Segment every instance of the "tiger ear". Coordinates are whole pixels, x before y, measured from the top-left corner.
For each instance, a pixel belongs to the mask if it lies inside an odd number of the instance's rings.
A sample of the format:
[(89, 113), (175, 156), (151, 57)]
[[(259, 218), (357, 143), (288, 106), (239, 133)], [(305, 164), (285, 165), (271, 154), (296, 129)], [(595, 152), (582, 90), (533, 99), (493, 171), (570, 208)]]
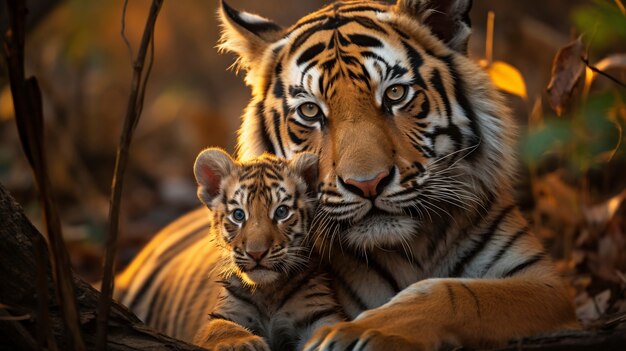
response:
[(304, 180), (307, 186), (307, 193), (311, 195), (317, 193), (318, 181), (318, 175), (319, 171), (318, 167), (319, 159), (318, 155), (307, 152), (302, 152), (294, 155), (289, 162), (289, 168)]
[(400, 12), (408, 14), (416, 19), (423, 24), (430, 28), (431, 32), (454, 50), (466, 54), (467, 52), (467, 46), (471, 32), (471, 21), (469, 15), (472, 5), (472, 0), (398, 0), (396, 4), (396, 9)]
[(222, 0), (218, 15), (222, 25), (222, 34), (217, 48), (221, 51), (228, 51), (236, 53), (239, 56), (235, 64), (236, 69), (242, 68), (249, 72), (253, 64), (262, 58), (265, 51), (269, 45), (280, 39), (283, 35), (283, 30), (280, 26), (269, 20), (260, 16), (246, 12), (239, 11), (229, 6), (226, 2)]
[(210, 148), (203, 151), (198, 155), (194, 164), (194, 174), (198, 185), (198, 189), (197, 193), (200, 200), (209, 207), (212, 208), (212, 201), (219, 195), (223, 179), (232, 173), (236, 167), (235, 161), (224, 151), (218, 148)]

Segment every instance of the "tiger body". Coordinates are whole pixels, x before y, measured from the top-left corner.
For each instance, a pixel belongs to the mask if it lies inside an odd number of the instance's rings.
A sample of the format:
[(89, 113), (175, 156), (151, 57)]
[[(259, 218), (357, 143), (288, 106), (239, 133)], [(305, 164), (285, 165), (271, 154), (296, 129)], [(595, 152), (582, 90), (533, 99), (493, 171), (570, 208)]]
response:
[[(513, 200), (515, 126), (500, 94), (495, 89), (484, 72), (464, 54), (469, 34), (469, 0), (400, 0), (394, 5), (368, 1), (337, 2), (307, 16), (286, 30), (261, 17), (241, 12), (222, 4), (221, 17), (225, 29), (221, 48), (239, 54), (239, 67), (247, 71), (246, 81), (252, 88), (252, 99), (244, 115), (239, 137), (239, 157), (245, 161), (266, 151), (288, 159), (305, 150), (319, 155), (319, 204), (312, 222), (312, 242), (331, 273), (332, 287), (350, 321), (323, 328), (313, 336), (305, 349), (314, 350), (347, 349), (367, 350), (396, 349), (436, 349), (444, 343), (474, 347), (500, 345), (512, 338), (577, 326), (573, 306), (565, 286)], [(174, 269), (171, 261), (155, 259), (142, 270)], [(131, 303), (150, 296), (136, 294), (137, 288), (128, 289)], [(175, 234), (181, 238), (194, 232), (180, 227)], [(213, 302), (207, 300), (204, 307), (210, 309)], [(148, 280), (137, 286), (154, 285)], [(203, 225), (198, 220), (189, 225)], [(191, 322), (183, 327), (195, 328)]]
[(195, 336), (194, 343), (212, 349), (234, 344), (259, 350), (282, 350), (302, 349), (303, 344), (316, 328), (344, 320), (337, 302), (329, 287), (328, 280), (304, 240), (316, 203), (314, 191), (309, 191), (306, 180), (316, 177), (317, 157), (312, 154), (301, 154), (289, 162), (267, 154), (244, 163), (235, 162), (222, 150), (213, 148), (202, 151), (197, 158), (194, 169), (198, 185), (198, 197), (212, 212), (211, 236), (222, 250), (222, 260), (219, 266), (222, 289), (216, 305), (205, 324)]

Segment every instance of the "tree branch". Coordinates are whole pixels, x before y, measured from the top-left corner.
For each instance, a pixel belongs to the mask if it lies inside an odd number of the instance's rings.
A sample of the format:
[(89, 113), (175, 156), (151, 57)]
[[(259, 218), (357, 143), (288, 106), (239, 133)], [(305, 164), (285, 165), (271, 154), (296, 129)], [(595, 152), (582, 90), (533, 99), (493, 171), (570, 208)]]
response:
[[(69, 343), (69, 348), (73, 350), (85, 350), (79, 328), (78, 314), (74, 297), (74, 287), (71, 280), (69, 257), (63, 238), (60, 221), (51, 190), (44, 150), (43, 116), (42, 99), (38, 84), (34, 77), (25, 78), (24, 63), (24, 52), (27, 8), (24, 0), (6, 0), (9, 25), (4, 38), (4, 51), (9, 72), (9, 78), (16, 120), (21, 143), (33, 172), (40, 195), (52, 257), (51, 263), (53, 268), (58, 296), (62, 299), (61, 308), (63, 312)], [(52, 350), (57, 350), (51, 337), (47, 320), (47, 311), (40, 307), (38, 317), (44, 332), (38, 335), (39, 346), (42, 346), (44, 337), (48, 340), (48, 347)], [(47, 296), (42, 294), (39, 305), (43, 306)], [(39, 252), (43, 249), (44, 241), (37, 244)], [(41, 271), (42, 260), (39, 260), (37, 268)]]
[[(52, 334), (59, 344), (59, 350), (66, 350), (70, 347), (63, 337), (65, 328), (58, 298), (55, 292), (48, 252), (45, 248), (42, 254), (45, 260), (44, 271), (44, 288), (42, 292), (37, 283), (36, 260), (37, 241), (43, 238), (25, 216), (21, 208), (0, 183), (0, 217), (2, 221), (0, 228), (0, 278), (0, 300), (7, 309), (0, 308), (0, 350), (34, 350), (34, 345), (33, 337), (41, 327), (38, 319), (29, 318), (18, 320), (8, 320), (2, 317), (32, 315), (37, 309), (37, 296), (47, 291), (49, 298), (44, 306), (50, 311)], [(108, 327), (110, 337), (107, 344), (107, 350), (114, 351), (144, 350), (167, 351), (177, 350), (181, 351), (198, 350), (202, 349), (159, 333), (145, 326), (126, 308), (116, 303), (112, 303)], [(80, 326), (86, 347), (90, 350), (94, 349), (96, 340), (96, 310), (100, 293), (77, 277), (72, 277), (75, 284)]]
[(106, 242), (106, 251), (104, 261), (104, 275), (102, 283), (102, 294), (98, 309), (97, 350), (104, 351), (106, 344), (109, 308), (114, 287), (114, 264), (119, 226), (119, 216), (123, 179), (128, 159), (128, 154), (133, 134), (141, 115), (146, 87), (153, 61), (153, 49), (151, 53), (150, 60), (146, 71), (144, 71), (146, 57), (149, 47), (154, 48), (154, 32), (156, 20), (162, 6), (163, 0), (153, 0), (145, 27), (138, 55), (133, 64), (133, 76), (131, 84), (131, 92), (129, 97), (123, 129), (118, 147), (114, 175), (112, 181), (112, 191), (110, 200), (109, 221), (109, 230)]
[(599, 74), (607, 78), (616, 84), (623, 88), (626, 88), (626, 83), (623, 82), (609, 74), (590, 64), (589, 60), (585, 57), (581, 57), (581, 59), (589, 69), (590, 69), (594, 72)]

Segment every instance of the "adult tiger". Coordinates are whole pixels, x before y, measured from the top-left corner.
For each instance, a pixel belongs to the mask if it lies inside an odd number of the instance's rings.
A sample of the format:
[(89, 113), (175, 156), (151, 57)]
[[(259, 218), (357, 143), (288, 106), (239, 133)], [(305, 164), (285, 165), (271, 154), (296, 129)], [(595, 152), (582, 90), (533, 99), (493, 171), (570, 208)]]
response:
[[(395, 5), (366, 1), (337, 2), (305, 17), (286, 30), (262, 17), (234, 10), (222, 2), (220, 16), (225, 30), (220, 48), (237, 53), (253, 95), (239, 134), (239, 156), (245, 161), (266, 151), (288, 158), (301, 150), (320, 154), (320, 205), (314, 220), (313, 238), (332, 273), (339, 300), (352, 320), (322, 330), (309, 342), (309, 349), (384, 349), (392, 343), (395, 349), (434, 349), (443, 344), (478, 346), (501, 344), (510, 338), (576, 326), (572, 304), (564, 287), (537, 239), (533, 236), (513, 200), (515, 129), (507, 108), (483, 71), (465, 56), (470, 29), (469, 16), (471, 0), (398, 0)], [(196, 212), (165, 229), (120, 278), (121, 299), (143, 318), (167, 333), (189, 339), (212, 307), (215, 297), (210, 269), (214, 261), (209, 254), (198, 260), (191, 257), (211, 246), (203, 236), (206, 215)]]

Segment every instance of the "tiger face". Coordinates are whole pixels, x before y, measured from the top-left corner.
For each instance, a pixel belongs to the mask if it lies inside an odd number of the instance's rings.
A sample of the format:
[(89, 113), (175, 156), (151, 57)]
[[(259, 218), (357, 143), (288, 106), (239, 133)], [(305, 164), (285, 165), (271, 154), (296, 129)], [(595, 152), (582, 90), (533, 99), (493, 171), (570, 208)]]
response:
[(310, 219), (315, 205), (314, 188), (307, 186), (317, 178), (317, 158), (314, 154), (302, 153), (288, 161), (266, 154), (245, 163), (236, 162), (221, 149), (211, 148), (200, 153), (195, 162), (194, 171), (198, 185), (198, 197), (213, 213), (213, 229), (218, 241), (228, 255), (230, 263), (224, 271), (229, 274), (235, 273), (247, 284), (254, 286), (268, 284), (308, 263), (309, 253), (302, 242), (309, 228)]
[(246, 81), (253, 88), (253, 97), (245, 115), (239, 138), (240, 156), (245, 160), (266, 151), (288, 158), (305, 150), (319, 155), (319, 182), (320, 202), (313, 225), (317, 234), (327, 239), (340, 238), (341, 242), (363, 249), (401, 244), (419, 232), (422, 225), (434, 218), (453, 220), (460, 213), (472, 211), (499, 187), (508, 187), (513, 168), (512, 147), (514, 133), (507, 120), (508, 114), (484, 72), (464, 55), (469, 34), (469, 0), (399, 0), (395, 5), (366, 1), (337, 2), (303, 18), (287, 30), (262, 17), (234, 10), (224, 3), (220, 12), (224, 28), (222, 49), (234, 51), (239, 55), (238, 65), (247, 71)]

